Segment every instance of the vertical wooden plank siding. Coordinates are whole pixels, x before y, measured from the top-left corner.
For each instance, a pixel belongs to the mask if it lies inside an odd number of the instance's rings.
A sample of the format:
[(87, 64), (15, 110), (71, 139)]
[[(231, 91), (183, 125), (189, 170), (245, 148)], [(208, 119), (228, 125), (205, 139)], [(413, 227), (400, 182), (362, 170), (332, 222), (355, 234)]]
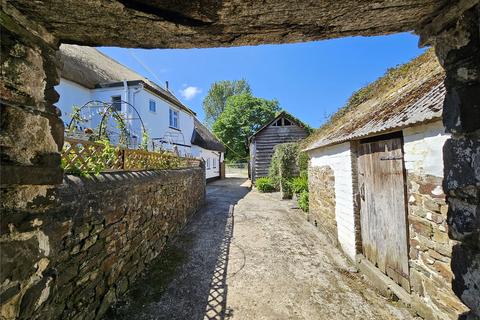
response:
[(407, 290), (410, 291), (409, 280), (406, 213), (405, 196), (405, 185), (402, 143), (400, 138), (390, 139), (359, 144), (358, 168), (359, 172), (359, 183), (361, 203), (361, 225), (362, 247), (364, 255), (383, 272)]
[(272, 156), (274, 151), (275, 146), (282, 143), (293, 142), (300, 140), (306, 137), (308, 134), (306, 130), (298, 125), (293, 124), (289, 126), (273, 126), (271, 125), (259, 132), (254, 136), (255, 150), (252, 159), (252, 178), (254, 180), (260, 177), (268, 176), (268, 173)]

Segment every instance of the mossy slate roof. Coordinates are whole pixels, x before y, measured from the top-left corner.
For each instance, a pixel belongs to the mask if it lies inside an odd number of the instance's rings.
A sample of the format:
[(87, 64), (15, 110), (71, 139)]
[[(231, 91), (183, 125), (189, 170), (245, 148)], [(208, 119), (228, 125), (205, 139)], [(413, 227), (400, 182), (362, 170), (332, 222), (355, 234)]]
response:
[(311, 150), (352, 140), (360, 139), (394, 131), (417, 124), (433, 121), (441, 119), (445, 94), (445, 88), (443, 84), (444, 72), (436, 59), (432, 50), (428, 50), (427, 52), (408, 63), (393, 70), (372, 84), (375, 89), (370, 95), (368, 99), (360, 103), (347, 105), (332, 116), (330, 121), (315, 131), (303, 144), (303, 150)]

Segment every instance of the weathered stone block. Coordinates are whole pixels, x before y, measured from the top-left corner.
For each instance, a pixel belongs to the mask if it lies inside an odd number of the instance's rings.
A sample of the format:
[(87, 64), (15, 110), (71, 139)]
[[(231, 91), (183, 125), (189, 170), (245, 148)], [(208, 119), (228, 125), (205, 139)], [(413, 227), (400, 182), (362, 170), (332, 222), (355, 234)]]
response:
[(38, 240), (34, 237), (29, 238), (31, 239), (10, 241), (0, 241), (0, 283), (4, 283), (7, 278), (11, 281), (20, 281), (26, 279), (37, 270), (35, 265), (40, 259), (42, 255), (40, 251)]
[(335, 178), (333, 170), (329, 166), (321, 167), (314, 167), (310, 166), (308, 169), (309, 181), (309, 220), (326, 234), (332, 243), (336, 244), (338, 240), (336, 220), (335, 217), (335, 206), (336, 202), (335, 195)]
[(432, 227), (430, 223), (427, 220), (423, 219), (410, 215), (409, 215), (408, 219), (411, 227), (412, 228), (414, 233), (417, 233), (424, 236), (425, 237), (430, 238), (432, 235)]
[(448, 229), (450, 237), (456, 240), (469, 241), (475, 244), (480, 240), (480, 204), (469, 203), (457, 198), (451, 197), (449, 200), (448, 220), (449, 229)]
[[(30, 208), (26, 208), (8, 222), (2, 221), (2, 228), (7, 236), (11, 234), (9, 224), (20, 228), (26, 237), (25, 241), (1, 241), (1, 276), (10, 281), (27, 281), (33, 273), (38, 273), (39, 279), (32, 283), (24, 295), (15, 282), (3, 289), (2, 296), (15, 302), (10, 310), (19, 310), (19, 302), (27, 309), (23, 312), (31, 318), (44, 318), (87, 319), (96, 316), (96, 311), (106, 307), (108, 300), (103, 297), (110, 292), (121, 294), (127, 290), (129, 281), (133, 281), (146, 267), (146, 263), (161, 250), (167, 236), (171, 236), (183, 226), (186, 220), (202, 205), (204, 198), (204, 171), (200, 168), (180, 170), (145, 172), (137, 176), (121, 173), (111, 174), (94, 178), (67, 178), (63, 185), (55, 188), (55, 204), (37, 202), (33, 215)], [(152, 207), (169, 208), (169, 214), (162, 218), (144, 219), (144, 210), (150, 212)], [(167, 182), (171, 185), (169, 192), (144, 192), (149, 188), (154, 188)], [(18, 301), (11, 297), (15, 294), (20, 295)], [(49, 260), (43, 258), (47, 250)], [(47, 287), (43, 279), (50, 279)]]

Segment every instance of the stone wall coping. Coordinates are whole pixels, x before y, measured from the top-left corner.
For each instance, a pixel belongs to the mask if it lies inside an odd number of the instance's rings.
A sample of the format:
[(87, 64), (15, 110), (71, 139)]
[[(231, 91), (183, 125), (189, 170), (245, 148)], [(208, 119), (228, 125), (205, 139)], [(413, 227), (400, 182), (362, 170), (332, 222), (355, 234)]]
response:
[(111, 172), (106, 172), (85, 177), (81, 177), (72, 175), (65, 175), (62, 183), (57, 190), (64, 194), (75, 193), (81, 190), (86, 190), (91, 191), (97, 189), (114, 188), (126, 183), (131, 184), (140, 184), (153, 179), (160, 179), (167, 176), (176, 175), (182, 175), (191, 172), (204, 170), (200, 167), (194, 167), (190, 168), (185, 168), (162, 170), (123, 171)]

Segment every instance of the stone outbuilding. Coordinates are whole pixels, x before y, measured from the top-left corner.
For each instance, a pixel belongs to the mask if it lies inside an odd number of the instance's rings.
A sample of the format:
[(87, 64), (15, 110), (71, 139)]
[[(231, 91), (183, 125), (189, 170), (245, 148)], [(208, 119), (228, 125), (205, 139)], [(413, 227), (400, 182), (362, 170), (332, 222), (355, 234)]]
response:
[(470, 310), (459, 301), (452, 290), (451, 252), (455, 242), (448, 237), (447, 214), (448, 208), (442, 186), (444, 171), (442, 149), (450, 135), (446, 133), (442, 124), (442, 113), (445, 90), (443, 83), (444, 73), (431, 50), (408, 63), (391, 70), (382, 78), (355, 93), (349, 101), (348, 105), (333, 116), (329, 122), (312, 135), (305, 148), (309, 155), (310, 219), (366, 273), (375, 278), (380, 285), (393, 291), (413, 305), (419, 314), (427, 319), (457, 319), (458, 315)]

